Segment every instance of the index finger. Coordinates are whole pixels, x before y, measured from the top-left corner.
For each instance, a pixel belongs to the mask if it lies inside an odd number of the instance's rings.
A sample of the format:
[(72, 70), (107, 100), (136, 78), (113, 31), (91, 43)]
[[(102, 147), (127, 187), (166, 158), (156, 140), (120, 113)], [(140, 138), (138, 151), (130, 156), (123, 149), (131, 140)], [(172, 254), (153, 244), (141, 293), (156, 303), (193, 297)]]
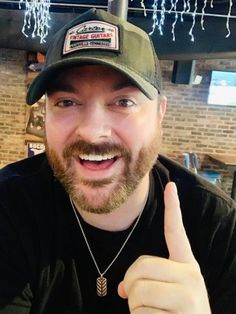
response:
[(182, 219), (182, 215), (176, 186), (174, 182), (170, 182), (165, 186), (164, 197), (165, 210), (164, 217), (164, 229), (165, 237), (169, 253), (169, 259), (178, 262), (188, 263), (191, 262), (196, 262), (192, 252), (190, 244), (185, 231)]

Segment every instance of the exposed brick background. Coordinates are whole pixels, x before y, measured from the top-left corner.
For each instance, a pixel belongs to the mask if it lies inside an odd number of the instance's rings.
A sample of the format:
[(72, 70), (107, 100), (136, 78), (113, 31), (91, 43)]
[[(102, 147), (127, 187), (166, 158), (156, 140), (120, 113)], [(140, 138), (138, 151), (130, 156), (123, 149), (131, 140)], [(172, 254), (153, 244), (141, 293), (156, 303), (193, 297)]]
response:
[(202, 76), (202, 82), (198, 85), (189, 85), (175, 84), (171, 83), (173, 61), (162, 61), (161, 63), (164, 79), (164, 87), (168, 100), (167, 111), (163, 125), (164, 133), (162, 151), (182, 163), (182, 156), (183, 152), (196, 152), (199, 157), (199, 162), (202, 167), (207, 168), (214, 169), (222, 173), (222, 187), (226, 192), (230, 194), (232, 183), (232, 173), (219, 167), (207, 158), (205, 154), (227, 154), (236, 155), (236, 107), (226, 107), (215, 105), (208, 105), (207, 101), (211, 70), (230, 70), (236, 71), (236, 60), (197, 60), (195, 73)]
[[(207, 100), (210, 77), (210, 70), (232, 70), (236, 71), (236, 60), (198, 60), (196, 63), (196, 74), (203, 76), (201, 84), (197, 85), (184, 85), (171, 83), (172, 69), (173, 65), (173, 61), (161, 61), (164, 79), (164, 87), (165, 93), (168, 99), (168, 107), (163, 126), (164, 131), (162, 152), (181, 162), (183, 152), (193, 151), (197, 153), (200, 160), (200, 164), (204, 167), (216, 169), (222, 173), (222, 188), (229, 194), (232, 182), (232, 173), (220, 168), (204, 156), (208, 153), (229, 154), (236, 155), (236, 107), (227, 107), (207, 105)], [(25, 156), (25, 133), (27, 106), (25, 105), (26, 81), (27, 74), (25, 71), (26, 57), (26, 53), (23, 51), (4, 49), (0, 49), (0, 82), (1, 86), (0, 91), (0, 167), (1, 167), (12, 161), (19, 160)]]
[(10, 162), (24, 158), (24, 150), (25, 130), (26, 116), (25, 93), (26, 87), (25, 82), (26, 74), (24, 68), (26, 61), (25, 52), (21, 51), (6, 49), (0, 49), (0, 167)]

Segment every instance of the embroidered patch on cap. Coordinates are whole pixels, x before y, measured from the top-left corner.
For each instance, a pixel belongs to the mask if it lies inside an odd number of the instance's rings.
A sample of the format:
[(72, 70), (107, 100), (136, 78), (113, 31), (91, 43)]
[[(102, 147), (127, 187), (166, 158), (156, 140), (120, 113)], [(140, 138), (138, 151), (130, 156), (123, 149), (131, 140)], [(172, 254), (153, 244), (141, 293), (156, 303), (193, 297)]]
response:
[(114, 25), (98, 20), (93, 20), (95, 21), (90, 21), (77, 25), (72, 28), (68, 30), (66, 35), (63, 50), (63, 55), (74, 51), (86, 49), (95, 49), (112, 50), (119, 51), (119, 44), (118, 27)]

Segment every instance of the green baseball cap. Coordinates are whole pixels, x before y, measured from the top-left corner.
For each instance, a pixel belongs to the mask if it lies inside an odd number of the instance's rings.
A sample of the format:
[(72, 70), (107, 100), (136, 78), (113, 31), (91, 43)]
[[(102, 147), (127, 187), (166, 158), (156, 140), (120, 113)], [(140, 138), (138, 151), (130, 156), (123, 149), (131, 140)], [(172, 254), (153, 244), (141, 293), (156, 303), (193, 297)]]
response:
[(152, 42), (148, 34), (141, 29), (126, 21), (105, 11), (93, 8), (82, 14), (67, 24), (57, 32), (51, 43), (47, 52), (44, 68), (33, 81), (28, 90), (26, 100), (29, 105), (36, 103), (49, 89), (50, 84), (60, 71), (70, 67), (86, 64), (97, 64), (108, 65), (124, 74), (150, 99), (154, 99), (161, 93), (162, 85), (161, 72), (158, 59), (155, 52)]

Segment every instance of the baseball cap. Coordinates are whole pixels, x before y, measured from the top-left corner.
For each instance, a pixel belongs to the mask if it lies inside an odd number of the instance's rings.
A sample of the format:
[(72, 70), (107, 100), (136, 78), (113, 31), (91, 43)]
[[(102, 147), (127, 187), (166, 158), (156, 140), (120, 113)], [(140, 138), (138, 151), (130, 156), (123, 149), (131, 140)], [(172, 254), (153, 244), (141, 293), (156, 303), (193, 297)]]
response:
[(37, 77), (33, 80), (28, 90), (26, 98), (26, 102), (31, 105), (38, 101), (45, 93), (50, 86), (50, 84), (60, 71), (62, 71), (69, 67), (77, 66), (85, 64), (96, 64), (107, 65), (121, 72), (125, 75), (150, 99), (155, 99), (161, 92), (162, 87), (161, 78), (161, 73), (158, 60), (151, 40), (146, 32), (125, 20), (113, 15), (106, 11), (93, 8), (82, 14), (68, 23), (56, 33), (47, 51), (44, 67)]

